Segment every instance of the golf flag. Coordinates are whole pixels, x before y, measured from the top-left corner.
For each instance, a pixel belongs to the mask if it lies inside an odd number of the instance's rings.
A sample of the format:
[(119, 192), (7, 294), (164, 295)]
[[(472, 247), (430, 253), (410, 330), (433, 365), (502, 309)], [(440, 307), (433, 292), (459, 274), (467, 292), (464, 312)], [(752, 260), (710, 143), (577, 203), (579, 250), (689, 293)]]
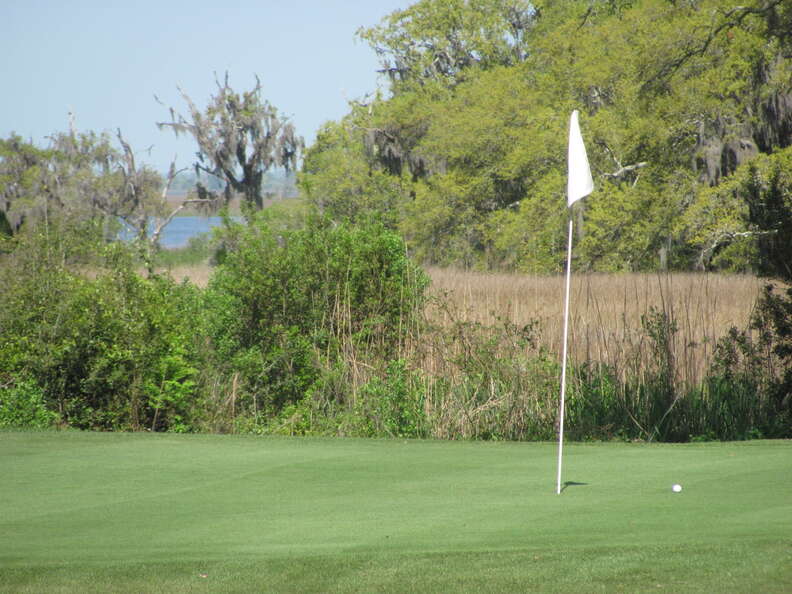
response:
[(578, 121), (578, 111), (574, 110), (571, 115), (570, 124), (568, 152), (568, 184), (567, 193), (569, 206), (593, 191), (593, 181), (581, 132)]
[[(571, 114), (568, 151), (568, 185), (567, 190), (569, 208), (578, 200), (589, 194), (593, 191), (593, 181), (578, 121), (578, 111), (574, 110)], [(564, 312), (561, 383), (559, 413), (559, 434), (557, 480), (556, 491), (558, 495), (562, 492), (562, 469), (566, 382), (568, 343), (568, 329), (571, 275), (573, 224), (570, 212), (568, 227), (568, 240)]]

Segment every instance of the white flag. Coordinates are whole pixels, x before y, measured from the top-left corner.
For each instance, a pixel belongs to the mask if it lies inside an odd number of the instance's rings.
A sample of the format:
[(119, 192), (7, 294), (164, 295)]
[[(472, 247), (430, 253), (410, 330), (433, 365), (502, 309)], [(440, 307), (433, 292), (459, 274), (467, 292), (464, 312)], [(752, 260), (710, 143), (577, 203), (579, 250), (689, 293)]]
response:
[(578, 121), (578, 111), (574, 110), (571, 114), (568, 151), (568, 207), (593, 191), (593, 181), (585, 148)]

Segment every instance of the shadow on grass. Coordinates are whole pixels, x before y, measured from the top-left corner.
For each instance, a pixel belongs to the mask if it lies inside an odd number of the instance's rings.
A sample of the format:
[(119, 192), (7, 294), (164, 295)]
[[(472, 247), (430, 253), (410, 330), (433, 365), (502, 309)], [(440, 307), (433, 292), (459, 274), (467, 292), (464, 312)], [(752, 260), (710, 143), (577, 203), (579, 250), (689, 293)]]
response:
[(581, 486), (585, 486), (589, 484), (584, 482), (569, 481), (565, 481), (562, 486), (561, 491), (562, 492), (564, 492), (568, 487)]

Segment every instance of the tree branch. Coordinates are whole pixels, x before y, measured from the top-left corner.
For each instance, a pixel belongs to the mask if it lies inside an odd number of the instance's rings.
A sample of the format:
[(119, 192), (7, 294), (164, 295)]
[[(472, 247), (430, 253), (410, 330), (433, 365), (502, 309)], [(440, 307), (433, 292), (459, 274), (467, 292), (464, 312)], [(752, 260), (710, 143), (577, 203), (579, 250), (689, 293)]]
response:
[(706, 269), (707, 264), (716, 250), (722, 245), (730, 243), (738, 238), (744, 238), (758, 236), (774, 235), (778, 230), (769, 230), (767, 231), (745, 231), (741, 232), (731, 231), (725, 231), (716, 236), (711, 245), (703, 249), (699, 255), (697, 265), (698, 270)]
[(655, 75), (647, 79), (641, 87), (641, 91), (644, 92), (651, 88), (654, 84), (672, 74), (693, 57), (704, 55), (713, 41), (722, 31), (742, 25), (743, 21), (750, 15), (765, 15), (777, 6), (787, 0), (766, 0), (759, 6), (736, 6), (729, 10), (723, 12), (724, 20), (718, 25), (711, 28), (705, 40), (698, 44), (693, 44), (677, 58), (663, 65)]
[(619, 169), (612, 173), (606, 173), (602, 174), (606, 177), (617, 178), (622, 178), (626, 174), (648, 165), (648, 162), (641, 162), (631, 165), (623, 166), (619, 167)]

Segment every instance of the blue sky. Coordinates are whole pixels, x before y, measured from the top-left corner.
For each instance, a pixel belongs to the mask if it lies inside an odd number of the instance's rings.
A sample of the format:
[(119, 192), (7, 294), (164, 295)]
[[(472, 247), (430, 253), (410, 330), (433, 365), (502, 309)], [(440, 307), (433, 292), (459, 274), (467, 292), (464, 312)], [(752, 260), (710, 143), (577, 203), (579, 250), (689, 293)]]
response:
[(347, 102), (387, 85), (377, 74), (378, 58), (367, 44), (354, 38), (357, 27), (377, 24), (386, 14), (414, 3), (410, 0), (231, 0), (224, 2), (151, 0), (117, 1), (76, 0), (72, 2), (33, 0), (4, 0), (0, 2), (0, 136), (6, 137), (13, 131), (43, 147), (47, 134), (68, 129), (68, 111), (74, 111), (77, 129), (114, 132), (118, 127), (142, 159), (163, 171), (176, 153), (179, 166), (191, 165), (196, 146), (189, 139), (176, 139), (171, 131), (159, 131), (154, 123), (168, 119), (168, 110), (153, 99), (155, 94), (166, 104), (187, 112), (175, 85), (179, 85), (202, 108), (215, 89), (214, 75), (229, 72), (231, 86), (239, 91), (252, 89), (257, 74), (262, 82), (263, 96), (290, 117), (309, 144), (324, 121), (340, 119), (347, 111)]

